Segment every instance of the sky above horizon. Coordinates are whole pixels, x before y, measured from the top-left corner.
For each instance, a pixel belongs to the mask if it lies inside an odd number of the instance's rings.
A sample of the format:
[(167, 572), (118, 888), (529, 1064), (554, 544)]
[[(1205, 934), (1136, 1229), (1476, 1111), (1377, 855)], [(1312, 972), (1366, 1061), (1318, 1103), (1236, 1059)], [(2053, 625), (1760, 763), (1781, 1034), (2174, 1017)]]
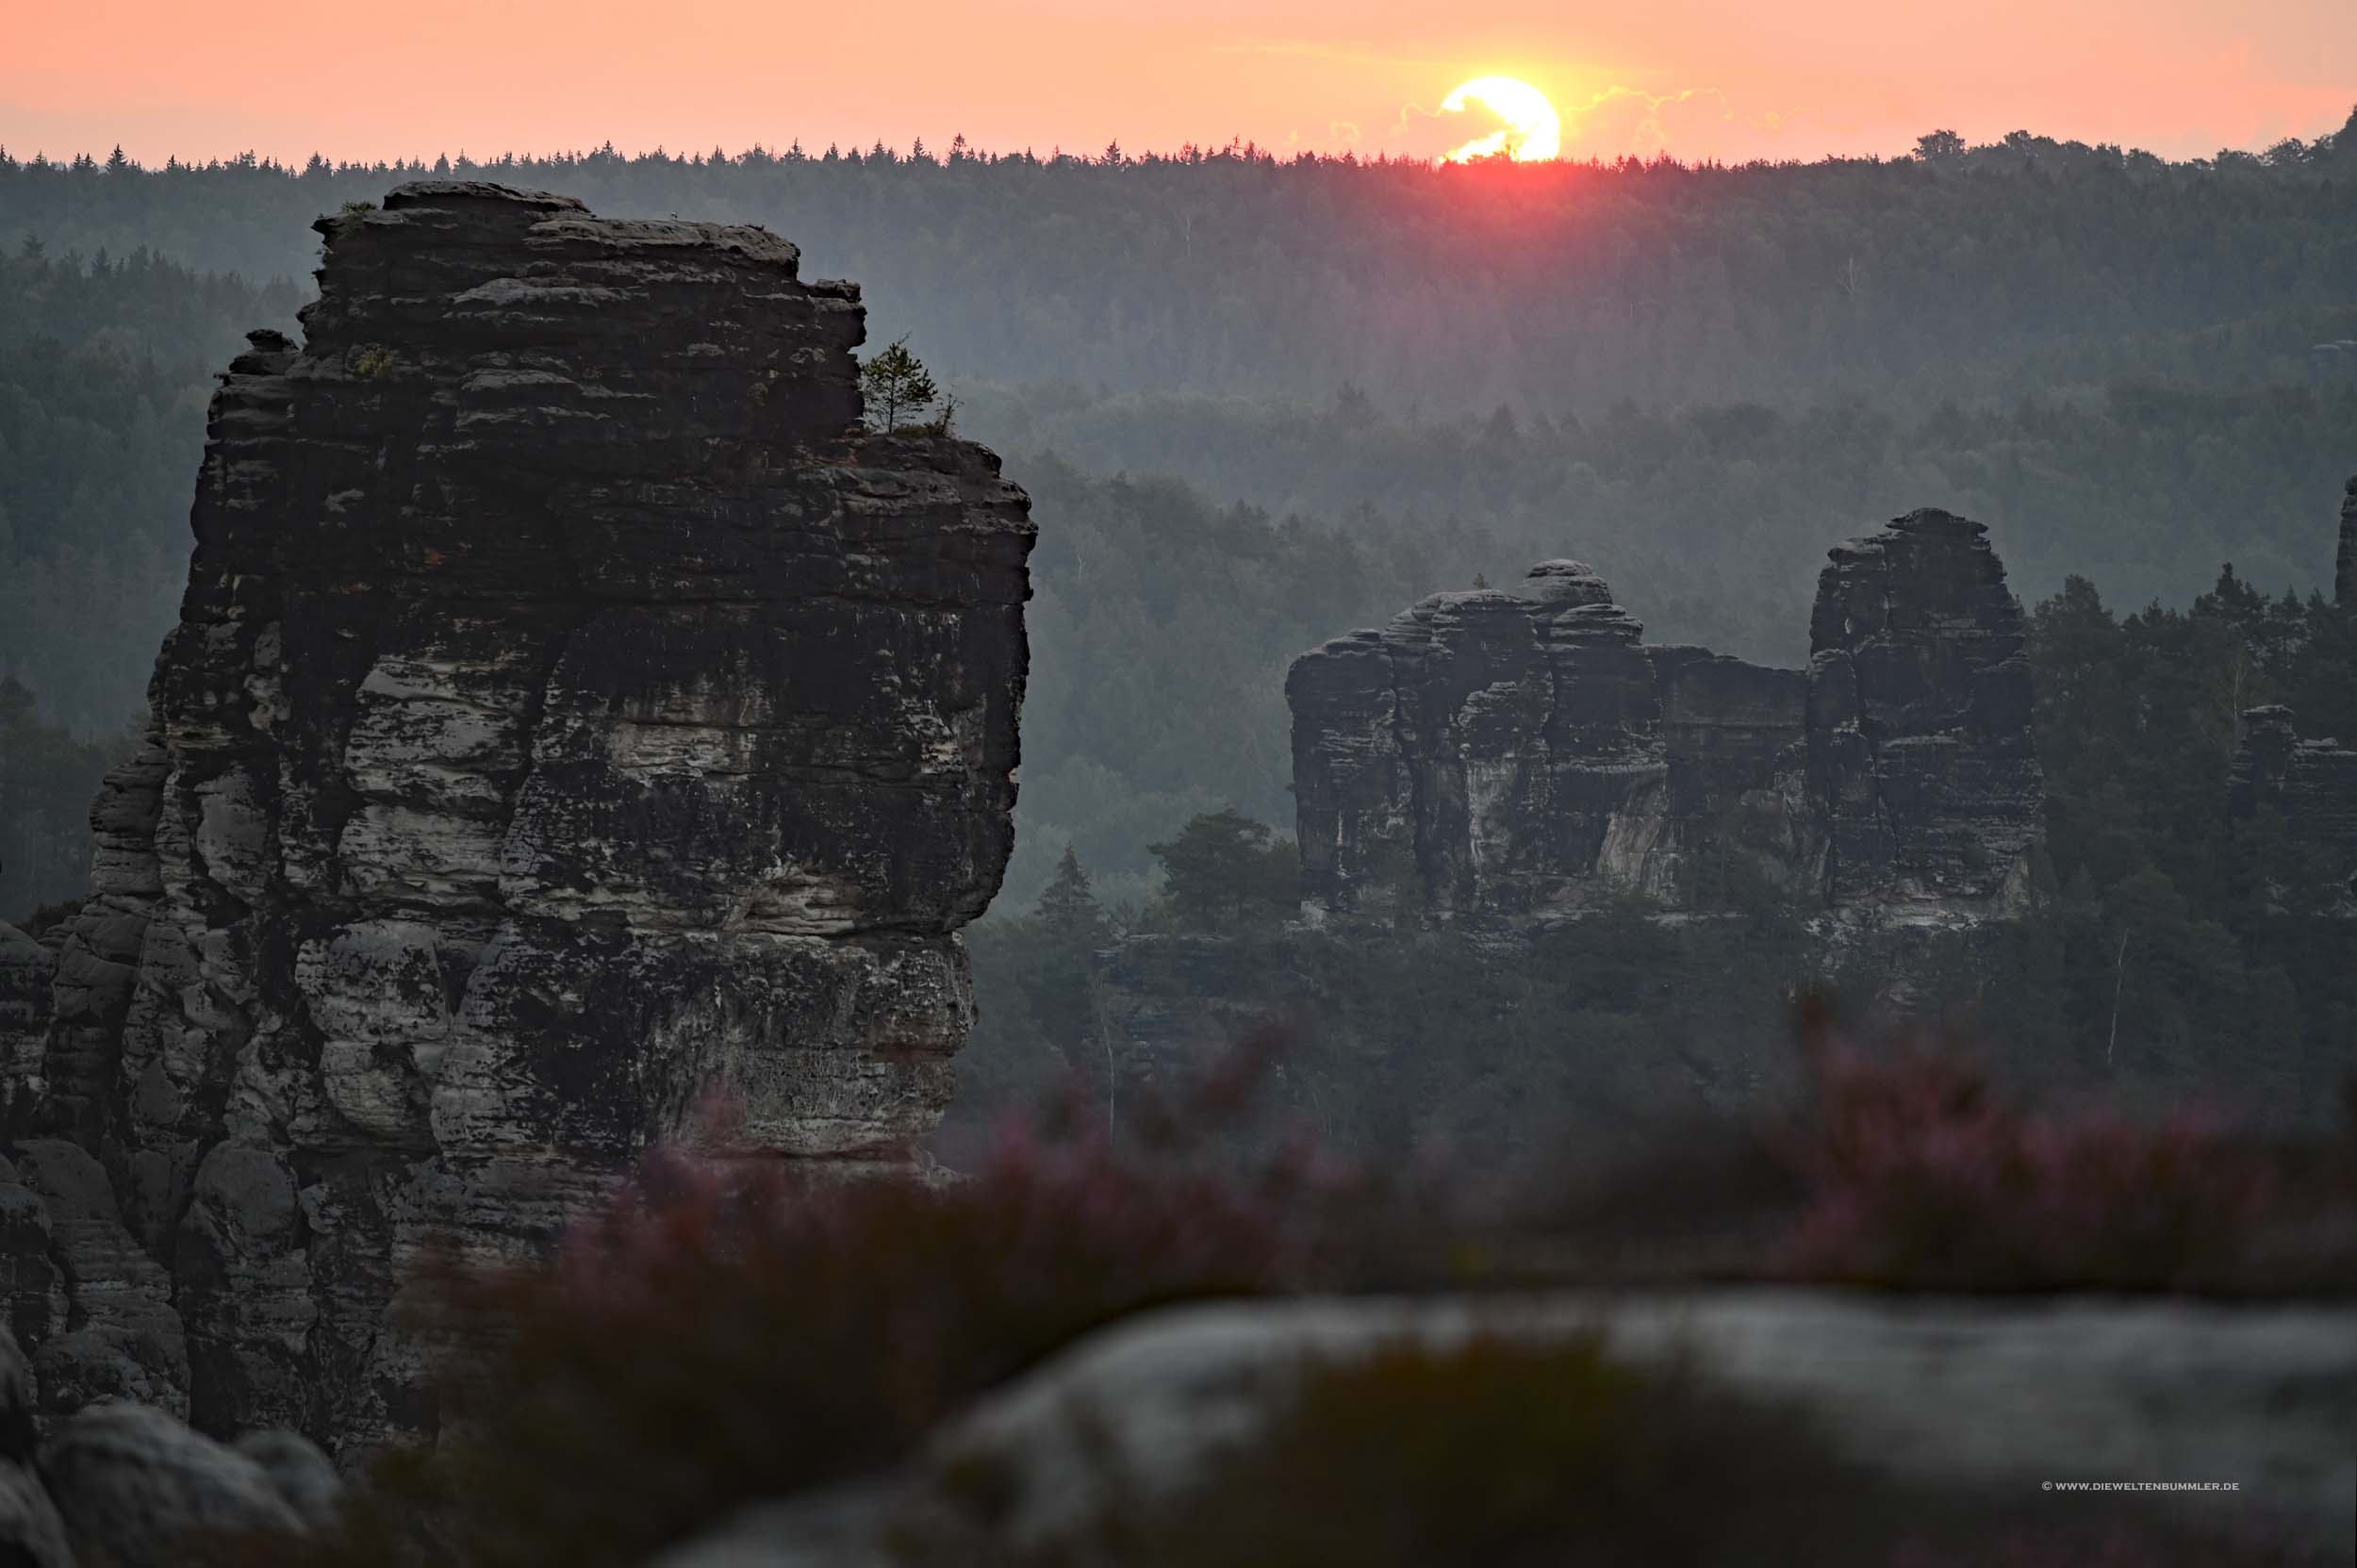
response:
[(1389, 0), (1207, 0), (1148, 8), (1052, 0), (904, 0), (887, 8), (832, 7), (807, 14), (743, 0), (680, 0), (657, 8), (610, 0), (415, 0), (396, 15), (303, 0), (250, 0), (235, 12), (148, 0), (91, 0), (12, 18), (0, 47), (0, 141), (13, 156), (103, 154), (117, 143), (144, 164), (255, 153), (298, 162), (315, 151), (339, 161), (590, 150), (706, 152), (714, 147), (948, 144), (955, 134), (992, 151), (1175, 150), (1183, 143), (1432, 156), (1496, 124), (1437, 110), (1453, 87), (1472, 76), (1508, 74), (1538, 86), (1561, 113), (1565, 157), (1668, 155), (1730, 160), (1902, 153), (1935, 126), (1984, 142), (2017, 129), (2187, 157), (2336, 130), (2357, 102), (2357, 5), (2349, 0), (1987, 0), (1932, 8), (1851, 0), (1678, 0), (1580, 11), (1553, 0), (1499, 0), (1467, 10)]

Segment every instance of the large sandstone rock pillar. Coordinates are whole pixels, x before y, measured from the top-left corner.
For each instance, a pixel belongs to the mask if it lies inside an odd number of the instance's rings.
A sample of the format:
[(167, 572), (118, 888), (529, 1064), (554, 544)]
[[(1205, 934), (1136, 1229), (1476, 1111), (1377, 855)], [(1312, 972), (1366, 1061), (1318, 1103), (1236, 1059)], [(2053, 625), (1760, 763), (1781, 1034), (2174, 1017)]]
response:
[(2042, 776), (2032, 736), (2033, 685), (2022, 616), (1983, 524), (1936, 509), (1920, 509), (1895, 520), (1880, 532), (1836, 546), (1821, 575), (1811, 625), (1812, 659), (1808, 679), (1808, 790), (1813, 816), (1823, 837), (1822, 883), (1827, 903), (1944, 916), (2003, 909), (2027, 896), (2027, 852), (2044, 827)]
[(755, 227), (599, 219), (569, 198), (435, 181), (320, 223), (326, 251), (303, 344), (258, 332), (216, 395), (193, 520), (197, 545), (181, 619), (157, 660), (150, 744), (112, 777), (97, 809), (99, 884), (57, 957), (56, 1017), (18, 1060), (17, 1134), (44, 1133), (96, 1155), (124, 1220), (183, 1316), (193, 1419), (213, 1430), (290, 1425), (344, 1446), (425, 1424), (414, 1348), (387, 1324), (387, 1303), (424, 1246), (493, 1256), (533, 1246), (646, 1145), (687, 1129), (703, 1096), (732, 1098), (753, 1141), (812, 1162), (892, 1161), (939, 1115), (972, 1005), (958, 930), (989, 903), (1011, 845), (1031, 524), (991, 453), (944, 437), (862, 435), (854, 357), (864, 321), (855, 286), (801, 279), (795, 246)]

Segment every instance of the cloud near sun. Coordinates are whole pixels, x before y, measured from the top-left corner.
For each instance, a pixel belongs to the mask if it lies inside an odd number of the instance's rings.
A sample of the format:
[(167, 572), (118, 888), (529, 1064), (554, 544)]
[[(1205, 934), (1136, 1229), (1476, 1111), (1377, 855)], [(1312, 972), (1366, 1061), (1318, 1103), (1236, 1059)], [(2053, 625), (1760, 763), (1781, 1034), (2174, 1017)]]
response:
[(1516, 78), (1492, 75), (1472, 79), (1457, 87), (1443, 101), (1439, 113), (1443, 116), (1463, 116), (1475, 105), (1502, 124), (1486, 134), (1464, 140), (1442, 155), (1447, 161), (1461, 161), (1505, 154), (1517, 161), (1536, 161), (1555, 158), (1560, 154), (1562, 126), (1559, 117), (1547, 97), (1537, 89)]

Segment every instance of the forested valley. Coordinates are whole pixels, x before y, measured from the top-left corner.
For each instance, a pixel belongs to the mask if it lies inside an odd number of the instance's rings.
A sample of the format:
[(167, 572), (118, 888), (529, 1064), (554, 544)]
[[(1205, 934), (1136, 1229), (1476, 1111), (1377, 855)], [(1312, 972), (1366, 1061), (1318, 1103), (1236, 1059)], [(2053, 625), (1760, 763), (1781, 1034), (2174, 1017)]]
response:
[[(2357, 121), (2311, 141), (2186, 163), (2029, 135), (1899, 159), (1732, 168), (1657, 162), (1445, 168), (1218, 149), (1146, 157), (869, 148), (306, 165), (0, 157), (0, 913), (16, 919), (83, 887), (82, 811), (139, 718), (145, 676), (176, 602), (210, 381), (252, 327), (293, 328), (313, 257), (288, 237), (405, 178), (476, 177), (576, 194), (605, 213), (757, 221), (804, 246), (804, 275), (861, 278), (874, 347), (906, 338), (954, 400), (956, 429), (1001, 451), (1039, 520), (1016, 858), (991, 918), (974, 933), (984, 1024), (968, 1051), (976, 1080), (1028, 1094), (1083, 1062), (1111, 934), (1189, 929), (1156, 847), (1225, 807), (1272, 830), (1253, 851), (1283, 858), (1293, 821), (1284, 671), (1295, 653), (1441, 590), (1511, 579), (1541, 557), (1591, 561), (1656, 642), (1691, 642), (1788, 667), (1805, 661), (1809, 600), (1826, 547), (1919, 504), (1981, 519), (2032, 612), (2052, 833), (2034, 919), (2013, 932), (2022, 976), (1973, 1015), (2026, 1059), (2087, 1066), (2122, 1037), (2160, 1080), (2247, 1058), (2257, 1101), (2296, 1098), (2357, 1034), (2345, 943), (2247, 874), (2255, 849), (2217, 818), (2245, 706), (2284, 701), (2309, 734), (2357, 735), (2357, 654), (2330, 594), (2335, 506), (2357, 454)], [(1773, 1033), (1790, 974), (1774, 921), (1670, 931), (1632, 912), (1563, 935), (1513, 1006), (1385, 1002), (1459, 965), (1444, 945), (1365, 958), (1329, 989), (1358, 999), (1362, 1035), (1472, 1057), (1452, 1082), (1508, 1098), (1536, 1039), (1693, 1043)], [(1241, 923), (1281, 942), (1281, 892)]]

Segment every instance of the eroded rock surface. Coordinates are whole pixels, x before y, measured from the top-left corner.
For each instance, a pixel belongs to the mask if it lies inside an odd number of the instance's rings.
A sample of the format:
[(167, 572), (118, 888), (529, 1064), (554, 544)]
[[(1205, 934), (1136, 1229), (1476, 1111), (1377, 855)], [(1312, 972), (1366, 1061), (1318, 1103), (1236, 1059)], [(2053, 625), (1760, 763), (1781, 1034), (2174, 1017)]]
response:
[(1811, 627), (1812, 657), (1808, 679), (1808, 792), (1813, 829), (1824, 839), (1822, 887), (1828, 903), (1986, 911), (2018, 901), (2026, 891), (2026, 852), (2043, 826), (2043, 781), (2030, 734), (2034, 694), (2022, 614), (1981, 524), (1933, 508), (1900, 517), (1880, 533), (1837, 547), (1821, 575)]
[(2357, 915), (2357, 748), (2333, 737), (2302, 738), (2292, 709), (2273, 704), (2244, 711), (2245, 740), (2234, 760), (2229, 800), (2233, 816), (2248, 822), (2264, 809), (2279, 815), (2288, 851), (2272, 870), (2299, 885), (2278, 885), (2278, 894), (2298, 906), (2324, 913)]
[(2346, 610), (2357, 614), (2357, 476), (2352, 476), (2347, 483), (2339, 519), (2339, 533), (2336, 561), (2336, 603)]
[(2043, 824), (2042, 783), (2029, 736), (2031, 688), (2020, 610), (1978, 522), (1923, 510), (1836, 549), (1821, 582), (1808, 671), (1770, 668), (1695, 648), (1650, 646), (1595, 570), (1571, 560), (1540, 563), (1515, 589), (1437, 594), (1380, 629), (1353, 632), (1300, 657), (1288, 676), (1306, 898), (1334, 913), (1409, 908), (1438, 918), (1548, 916), (1629, 891), (1678, 907), (1717, 906), (1763, 889), (1834, 907), (1891, 906), (1970, 919), (2019, 898), (2028, 847)]
[[(1674, 898), (1687, 882), (1693, 852), (1723, 830), (1722, 819), (1800, 739), (1801, 678), (1689, 649), (1652, 648), (1592, 568), (1563, 559), (1538, 564), (1514, 589), (1436, 594), (1379, 630), (1353, 632), (1296, 659), (1288, 678), (1306, 897), (1337, 912), (1389, 910), (1403, 901), (1438, 916), (1541, 915), (1569, 910), (1623, 890)], [(1716, 705), (1709, 693), (1743, 691)]]
[(0, 932), (0, 1043), (8, 1065), (17, 1187), (42, 1197), (54, 1281), (6, 1251), (47, 1408), (115, 1393), (186, 1411), (208, 1432), (285, 1426), (345, 1450), (430, 1424), (414, 1344), (387, 1324), (387, 1302), (426, 1247), (493, 1258), (534, 1246), (649, 1141), (689, 1132), (707, 1095), (733, 1098), (749, 1139), (811, 1161), (889, 1162), (938, 1117), (972, 1007), (959, 929), (986, 907), (1009, 853), (1031, 524), (991, 453), (948, 437), (859, 434), (857, 288), (799, 278), (796, 247), (756, 227), (600, 219), (569, 198), (433, 181), (320, 223), (326, 251), (303, 345), (264, 331), (233, 364), (213, 402), (183, 618), (157, 659), (148, 741), (110, 775), (94, 811), (95, 890), (50, 958), (48, 1015), (36, 1018), (41, 953)]

